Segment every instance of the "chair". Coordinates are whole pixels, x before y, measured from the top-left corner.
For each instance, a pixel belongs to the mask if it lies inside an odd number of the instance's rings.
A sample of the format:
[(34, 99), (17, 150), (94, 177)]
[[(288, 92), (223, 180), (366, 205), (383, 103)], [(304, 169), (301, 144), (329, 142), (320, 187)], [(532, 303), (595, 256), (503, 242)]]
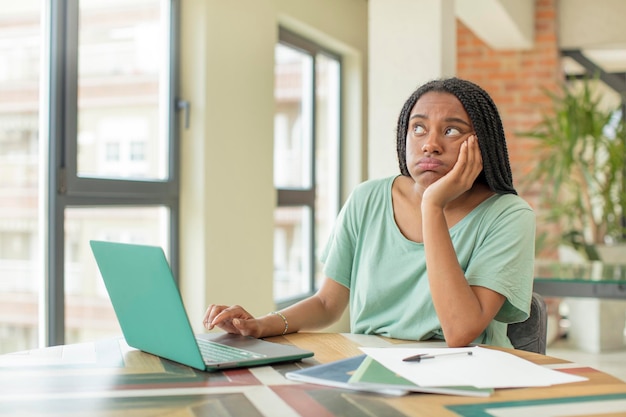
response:
[(530, 315), (524, 322), (508, 324), (507, 335), (515, 348), (518, 349), (536, 353), (545, 354), (547, 341), (547, 311), (545, 302), (539, 293), (532, 292)]

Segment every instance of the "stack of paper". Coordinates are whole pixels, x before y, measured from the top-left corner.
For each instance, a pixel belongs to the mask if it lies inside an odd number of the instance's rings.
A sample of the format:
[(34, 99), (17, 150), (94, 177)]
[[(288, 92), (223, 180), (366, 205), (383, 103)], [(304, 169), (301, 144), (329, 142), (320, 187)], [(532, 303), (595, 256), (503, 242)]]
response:
[[(561, 372), (540, 366), (511, 354), (496, 350), (478, 347), (454, 349), (450, 348), (434, 348), (426, 349), (392, 347), (394, 348), (361, 348), (363, 355), (288, 373), (287, 378), (298, 381), (363, 391), (376, 392), (389, 395), (402, 395), (412, 392), (434, 393), (469, 396), (490, 396), (494, 389), (501, 388), (546, 386), (587, 380), (586, 378)], [(406, 361), (402, 359), (421, 354), (431, 358), (418, 361)], [(449, 353), (466, 353), (456, 355)]]

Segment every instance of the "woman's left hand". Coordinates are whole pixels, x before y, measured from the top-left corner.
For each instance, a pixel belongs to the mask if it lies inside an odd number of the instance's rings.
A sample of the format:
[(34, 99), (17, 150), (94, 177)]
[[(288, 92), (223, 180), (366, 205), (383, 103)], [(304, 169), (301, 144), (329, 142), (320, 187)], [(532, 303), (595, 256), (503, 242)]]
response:
[(442, 208), (448, 203), (470, 189), (483, 168), (482, 159), (477, 137), (471, 134), (466, 141), (462, 143), (457, 160), (453, 168), (444, 176), (432, 184), (425, 190), (422, 202), (427, 201)]

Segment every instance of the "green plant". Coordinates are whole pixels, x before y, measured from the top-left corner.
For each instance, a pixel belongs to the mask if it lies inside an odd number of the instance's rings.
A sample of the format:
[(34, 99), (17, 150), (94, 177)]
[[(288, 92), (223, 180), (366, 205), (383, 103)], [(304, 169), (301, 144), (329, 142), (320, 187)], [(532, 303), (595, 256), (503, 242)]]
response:
[(588, 259), (598, 259), (595, 245), (624, 240), (624, 217), (626, 204), (625, 175), (626, 128), (619, 109), (604, 109), (599, 94), (594, 94), (593, 85), (597, 80), (585, 79), (579, 82), (565, 82), (557, 93), (547, 92), (553, 103), (552, 113), (546, 114), (533, 131), (521, 134), (538, 140), (537, 152), (538, 160), (536, 168), (526, 180), (540, 185), (540, 202), (549, 222), (555, 223), (562, 234), (562, 242), (568, 243), (586, 255)]

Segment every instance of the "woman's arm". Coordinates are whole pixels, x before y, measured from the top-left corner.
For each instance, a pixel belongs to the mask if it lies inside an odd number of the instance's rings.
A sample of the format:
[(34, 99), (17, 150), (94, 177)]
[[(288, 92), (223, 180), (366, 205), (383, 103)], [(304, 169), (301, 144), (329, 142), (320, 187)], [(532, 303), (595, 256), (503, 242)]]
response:
[(341, 316), (348, 304), (349, 298), (349, 289), (331, 279), (326, 278), (317, 293), (285, 309), (281, 310), (280, 314), (268, 314), (257, 319), (248, 313), (243, 307), (236, 305), (231, 306), (215, 305), (209, 306), (204, 317), (205, 327), (209, 330), (218, 327), (227, 332), (260, 338), (283, 334), (285, 332), (290, 333), (302, 330), (315, 330), (323, 328), (337, 321)]
[(504, 303), (506, 297), (486, 288), (469, 285), (460, 266), (450, 237), (448, 225), (444, 213), (444, 209), (448, 203), (470, 189), (482, 168), (482, 161), (477, 141), (473, 135), (462, 145), (458, 160), (453, 169), (445, 176), (427, 188), (423, 196), (421, 207), (422, 215), (422, 229), (429, 283), (435, 309), (441, 324), (445, 339), (449, 346), (466, 346), (480, 335), (495, 316)]
[(505, 296), (484, 287), (470, 286), (458, 262), (455, 251), (450, 240), (448, 228), (444, 217), (433, 213), (425, 216), (429, 217), (429, 224), (424, 226), (424, 237), (428, 277), (434, 306), (441, 324), (446, 343), (451, 347), (466, 346), (478, 337), (492, 320), (504, 303)]

